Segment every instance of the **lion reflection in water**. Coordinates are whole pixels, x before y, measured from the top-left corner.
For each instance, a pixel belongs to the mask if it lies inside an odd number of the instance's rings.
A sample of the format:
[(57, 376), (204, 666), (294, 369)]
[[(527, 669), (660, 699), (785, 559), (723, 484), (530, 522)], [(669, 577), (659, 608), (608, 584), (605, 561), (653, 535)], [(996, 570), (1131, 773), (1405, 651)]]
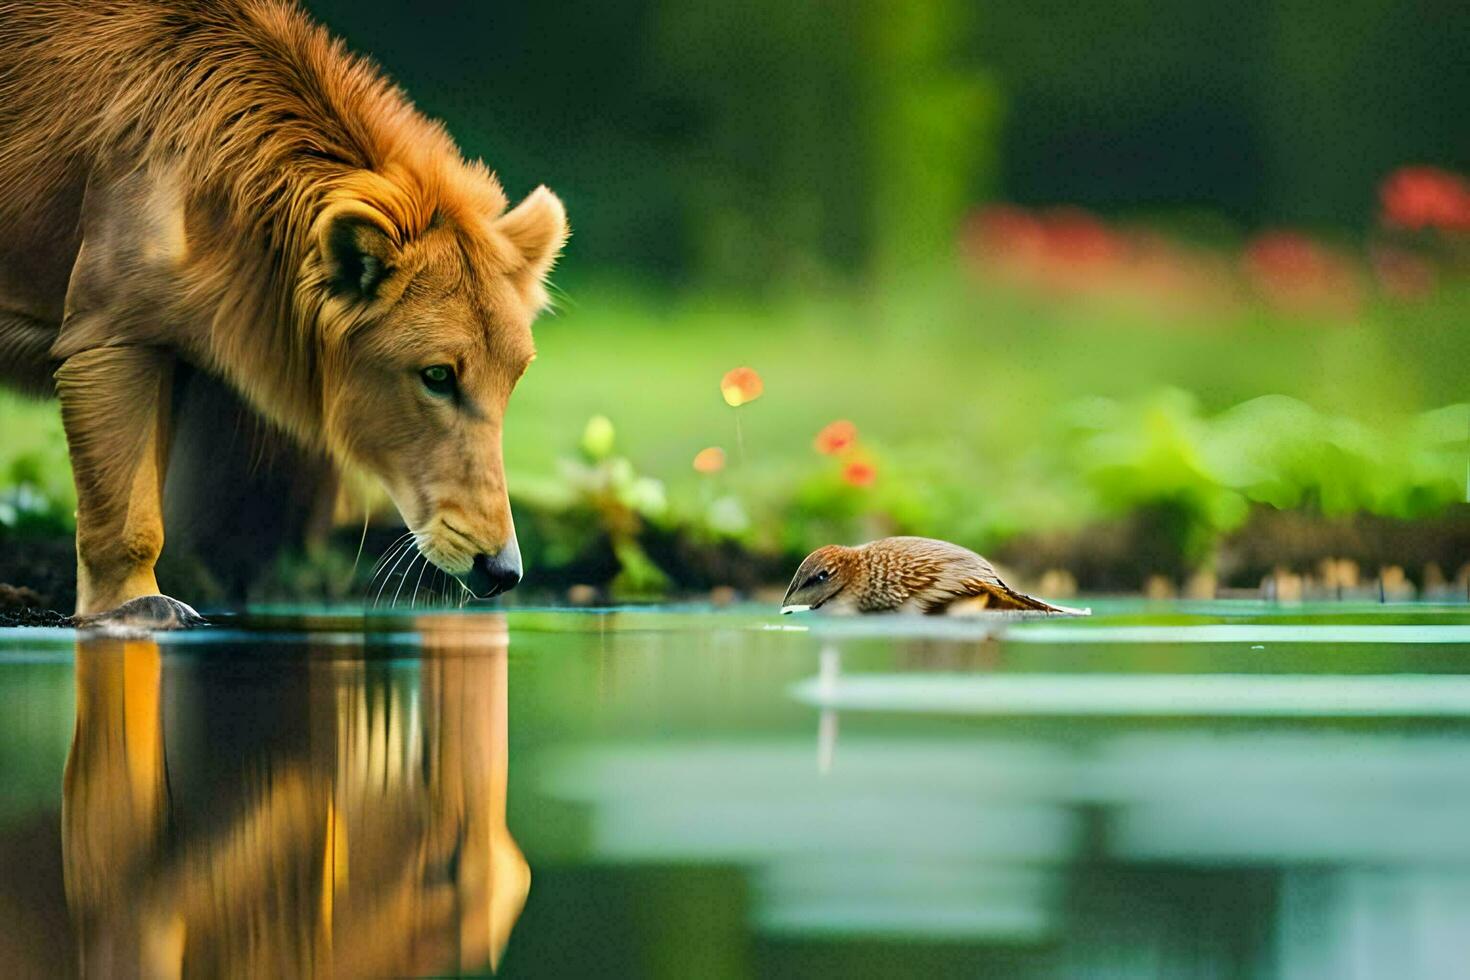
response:
[[(503, 620), (472, 628), (427, 617), (418, 624), (425, 645), (415, 691), (403, 671), (336, 659), (326, 650), (306, 668), (309, 707), (287, 750), (272, 749), (223, 787), (215, 777), (204, 794), (178, 791), (169, 768), (210, 767), (222, 758), (188, 759), (190, 745), (166, 748), (166, 725), (174, 721), (161, 693), (167, 671), (154, 641), (88, 641), (77, 644), (77, 722), (65, 778), (62, 824), (65, 888), (84, 973), (103, 975), (361, 976), (495, 968), (529, 891), (530, 869), (506, 827), (507, 729), (506, 641)], [(199, 709), (229, 712), (229, 704), (203, 704)]]

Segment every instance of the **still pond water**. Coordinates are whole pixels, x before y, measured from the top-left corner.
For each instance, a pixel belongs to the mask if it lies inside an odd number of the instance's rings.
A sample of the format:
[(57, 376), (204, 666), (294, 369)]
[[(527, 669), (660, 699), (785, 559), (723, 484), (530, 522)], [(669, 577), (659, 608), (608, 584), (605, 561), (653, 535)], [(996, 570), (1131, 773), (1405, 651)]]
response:
[(1113, 605), (1087, 620), (992, 624), (900, 620), (812, 621), (749, 610), (488, 611), (407, 616), (273, 611), (155, 640), (86, 638), (65, 630), (0, 630), (0, 975), (218, 975), (497, 973), (502, 976), (1444, 977), (1470, 971), (1470, 607), (1411, 606)]

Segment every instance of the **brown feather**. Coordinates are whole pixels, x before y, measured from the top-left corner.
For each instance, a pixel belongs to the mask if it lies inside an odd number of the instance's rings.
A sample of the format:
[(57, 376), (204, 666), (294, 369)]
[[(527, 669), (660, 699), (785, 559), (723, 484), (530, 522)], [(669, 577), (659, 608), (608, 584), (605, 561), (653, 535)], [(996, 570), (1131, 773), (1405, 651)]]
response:
[(943, 611), (949, 613), (967, 612), (972, 608), (967, 600), (979, 600), (978, 609), (1017, 611), (1037, 611), (1053, 613), (1066, 613), (1075, 611), (1047, 603), (1042, 600), (1013, 589), (999, 581), (966, 580), (963, 584), (967, 591), (951, 600)]
[(855, 548), (826, 548), (816, 554), (837, 569), (843, 586), (828, 602), (831, 611), (853, 611), (863, 613), (905, 611), (928, 614), (965, 613), (982, 610), (1042, 612), (1052, 614), (1086, 614), (1082, 611), (1057, 606), (1015, 590), (1000, 579), (993, 566), (979, 554), (949, 542), (921, 537), (889, 537)]

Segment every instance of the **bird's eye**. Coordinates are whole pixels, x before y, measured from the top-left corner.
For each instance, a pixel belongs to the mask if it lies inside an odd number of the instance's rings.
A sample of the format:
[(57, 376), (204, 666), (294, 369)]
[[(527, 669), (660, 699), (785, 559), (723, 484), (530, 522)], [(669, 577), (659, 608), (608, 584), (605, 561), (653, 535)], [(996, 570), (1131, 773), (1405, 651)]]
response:
[(825, 569), (817, 573), (816, 578), (816, 582), (825, 582), (829, 577), (829, 572)]
[(426, 389), (433, 394), (440, 396), (448, 396), (453, 394), (455, 390), (455, 377), (453, 368), (447, 365), (433, 365), (423, 369), (420, 373), (420, 377)]

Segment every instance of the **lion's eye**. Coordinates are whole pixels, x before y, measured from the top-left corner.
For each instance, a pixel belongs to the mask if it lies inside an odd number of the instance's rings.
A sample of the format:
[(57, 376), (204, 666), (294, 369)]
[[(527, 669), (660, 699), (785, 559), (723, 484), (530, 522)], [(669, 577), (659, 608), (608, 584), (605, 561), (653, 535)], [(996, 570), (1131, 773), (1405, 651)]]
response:
[(420, 373), (421, 380), (426, 388), (435, 395), (444, 396), (453, 395), (455, 388), (455, 378), (453, 368), (447, 365), (434, 365), (423, 369)]

